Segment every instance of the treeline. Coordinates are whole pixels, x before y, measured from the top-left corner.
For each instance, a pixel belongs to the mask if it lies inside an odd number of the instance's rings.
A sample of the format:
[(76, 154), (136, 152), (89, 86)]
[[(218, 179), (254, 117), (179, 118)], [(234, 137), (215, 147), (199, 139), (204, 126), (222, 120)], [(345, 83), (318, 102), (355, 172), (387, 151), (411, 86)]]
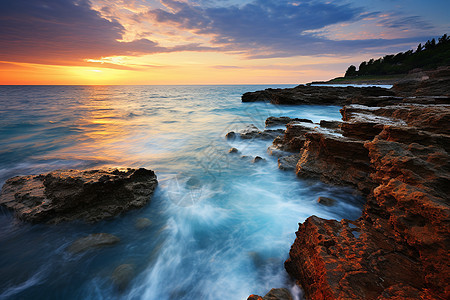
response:
[(345, 77), (353, 77), (369, 75), (386, 75), (405, 74), (416, 68), (429, 69), (433, 69), (442, 66), (450, 65), (450, 38), (445, 34), (436, 41), (435, 39), (429, 40), (423, 45), (419, 44), (416, 51), (411, 50), (393, 55), (387, 55), (381, 58), (375, 60), (371, 59), (367, 62), (365, 61), (360, 64), (358, 71), (354, 65), (352, 65), (348, 68), (345, 74)]

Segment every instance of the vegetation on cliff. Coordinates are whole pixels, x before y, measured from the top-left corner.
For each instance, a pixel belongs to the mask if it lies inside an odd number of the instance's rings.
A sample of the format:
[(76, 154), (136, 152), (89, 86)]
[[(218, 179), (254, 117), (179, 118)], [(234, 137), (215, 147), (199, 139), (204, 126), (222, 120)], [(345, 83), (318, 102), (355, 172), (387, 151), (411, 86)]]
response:
[(385, 55), (384, 57), (376, 59), (371, 59), (367, 62), (365, 61), (360, 64), (358, 70), (353, 64), (348, 68), (345, 74), (345, 78), (357, 78), (362, 76), (385, 75), (406, 74), (412, 70), (418, 68), (426, 69), (427, 70), (434, 69), (440, 66), (446, 66), (450, 65), (450, 37), (445, 34), (436, 41), (435, 39), (429, 40), (423, 45), (419, 44), (416, 50), (411, 50), (390, 55)]

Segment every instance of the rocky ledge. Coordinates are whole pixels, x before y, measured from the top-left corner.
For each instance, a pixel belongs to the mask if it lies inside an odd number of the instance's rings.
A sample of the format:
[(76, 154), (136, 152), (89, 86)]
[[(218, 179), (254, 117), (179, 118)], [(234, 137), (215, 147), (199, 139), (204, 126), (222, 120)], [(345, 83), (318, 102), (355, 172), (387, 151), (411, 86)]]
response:
[(320, 86), (300, 85), (296, 87), (287, 89), (268, 89), (261, 91), (243, 93), (242, 102), (268, 101), (274, 104), (288, 104), (301, 105), (305, 104), (328, 105), (343, 105), (355, 103), (356, 99), (367, 97), (394, 96), (394, 92), (385, 88), (375, 87), (365, 87), (361, 88), (351, 87), (328, 87)]
[(90, 170), (81, 171), (77, 170), (58, 170), (45, 174), (13, 177), (7, 180), (2, 189), (0, 197), (0, 205), (14, 211), (17, 218), (26, 221), (37, 223), (58, 223), (63, 221), (82, 220), (86, 222), (94, 222), (115, 216), (130, 209), (139, 208), (148, 203), (157, 185), (157, 178), (153, 171), (142, 168), (140, 169), (124, 169)]
[[(344, 106), (341, 110), (343, 121), (339, 123), (320, 122), (324, 125), (309, 126), (295, 121), (287, 124), (284, 136), (275, 139), (272, 148), (291, 152), (289, 158), (290, 164), (295, 164), (295, 171), (300, 178), (316, 178), (328, 183), (353, 186), (367, 198), (362, 215), (358, 220), (326, 220), (313, 216), (300, 224), (285, 267), (290, 276), (302, 287), (307, 299), (450, 299), (450, 199), (450, 131), (450, 100), (447, 95), (435, 97), (442, 88), (428, 98), (422, 94), (428, 85), (435, 86), (435, 80), (445, 83), (448, 74), (441, 69), (413, 85), (422, 87), (409, 98), (400, 93), (393, 97), (371, 97), (360, 102), (371, 106), (356, 104)], [(279, 160), (281, 168), (286, 160), (282, 156)]]

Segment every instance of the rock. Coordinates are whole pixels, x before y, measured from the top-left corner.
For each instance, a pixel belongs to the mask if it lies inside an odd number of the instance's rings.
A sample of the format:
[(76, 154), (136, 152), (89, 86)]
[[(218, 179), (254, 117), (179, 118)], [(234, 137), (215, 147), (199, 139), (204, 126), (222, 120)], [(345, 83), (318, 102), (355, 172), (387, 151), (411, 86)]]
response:
[(242, 102), (269, 101), (273, 104), (291, 104), (300, 105), (311, 104), (328, 105), (344, 105), (352, 103), (352, 98), (358, 97), (377, 96), (375, 97), (386, 96), (394, 96), (394, 92), (387, 89), (376, 87), (337, 87), (315, 86), (300, 85), (296, 87), (285, 89), (268, 89), (261, 91), (251, 92), (245, 93), (242, 97)]
[(273, 144), (277, 148), (281, 150), (291, 152), (298, 153), (304, 145), (305, 141), (305, 133), (314, 131), (314, 129), (310, 127), (303, 125), (299, 123), (293, 122), (287, 124), (284, 136), (274, 140)]
[(277, 289), (271, 289), (263, 298), (263, 300), (291, 300), (293, 299), (292, 296), (288, 290), (284, 288), (279, 288)]
[(365, 194), (369, 194), (374, 185), (369, 175), (371, 171), (368, 151), (364, 146), (364, 142), (356, 139), (349, 138), (328, 134), (316, 132), (309, 132), (305, 134), (304, 147), (301, 149), (300, 156), (296, 169), (297, 177), (308, 179), (319, 179), (324, 182), (337, 185), (349, 185), (357, 188)]
[(76, 254), (90, 250), (107, 246), (110, 246), (120, 242), (119, 238), (113, 235), (106, 233), (95, 233), (97, 234), (92, 234), (85, 237), (79, 239), (72, 243), (66, 250), (72, 254)]
[(339, 129), (342, 122), (340, 121), (333, 121), (321, 120), (320, 123), (320, 127), (330, 129)]
[(128, 286), (131, 281), (134, 277), (135, 273), (135, 269), (133, 265), (129, 264), (122, 264), (117, 267), (113, 272), (111, 276), (111, 279), (119, 291), (124, 291)]
[[(450, 268), (447, 263), (450, 259), (448, 250), (450, 231), (450, 209), (448, 199), (450, 180), (450, 138), (447, 125), (450, 107), (441, 104), (423, 105), (400, 103), (381, 107), (346, 106), (343, 110), (343, 119), (347, 121), (341, 127), (345, 135), (353, 137), (335, 137), (317, 133), (305, 133), (306, 139), (297, 168), (298, 176), (312, 176), (331, 183), (335, 180), (355, 186), (367, 195), (367, 201), (360, 219), (354, 222), (346, 220), (339, 221), (322, 219), (312, 216), (300, 225), (285, 265), (287, 272), (303, 286), (306, 299), (450, 299), (449, 275)], [(352, 164), (351, 157), (360, 162)], [(371, 159), (368, 164), (364, 157)], [(361, 177), (354, 176), (360, 171)], [(361, 150), (362, 145), (368, 152)]]
[(230, 131), (232, 132), (228, 132), (226, 135), (226, 137), (228, 140), (232, 140), (236, 139), (236, 133), (234, 131)]
[(142, 169), (131, 169), (87, 170), (83, 171), (75, 170), (59, 170), (40, 175), (18, 176), (7, 180), (2, 189), (0, 204), (14, 211), (16, 216), (22, 220), (37, 223), (58, 223), (64, 221), (70, 221), (79, 219), (88, 222), (93, 222), (112, 217), (131, 209), (142, 207), (149, 202), (157, 183), (156, 175), (152, 170)]
[(152, 224), (151, 220), (147, 218), (138, 218), (135, 223), (135, 227), (140, 230), (144, 229), (148, 227)]
[(285, 125), (291, 122), (298, 122), (313, 123), (311, 120), (307, 119), (302, 119), (296, 118), (292, 119), (288, 117), (276, 117), (270, 116), (272, 117), (267, 118), (265, 122), (265, 126), (268, 127), (276, 126)]
[(265, 159), (258, 156), (256, 156), (252, 161), (253, 163), (257, 163), (260, 162), (265, 161)]
[(436, 95), (450, 97), (450, 66), (446, 66), (430, 71), (414, 70), (409, 75), (399, 82), (395, 83), (392, 89), (397, 95), (406, 96), (432, 96)]
[(318, 203), (325, 206), (331, 206), (335, 205), (336, 202), (337, 201), (331, 198), (325, 197), (320, 197), (317, 199), (317, 203)]
[(294, 155), (280, 157), (278, 160), (278, 165), (279, 169), (288, 171), (295, 170), (298, 162), (300, 158), (300, 155), (298, 154), (292, 154)]
[(227, 152), (232, 153), (237, 153), (240, 151), (238, 149), (233, 147), (234, 148), (229, 148), (231, 149)]
[(263, 297), (257, 295), (253, 295), (249, 296), (247, 300), (293, 300), (293, 298), (289, 291), (290, 290), (288, 290), (284, 288), (279, 288), (277, 289), (272, 289)]

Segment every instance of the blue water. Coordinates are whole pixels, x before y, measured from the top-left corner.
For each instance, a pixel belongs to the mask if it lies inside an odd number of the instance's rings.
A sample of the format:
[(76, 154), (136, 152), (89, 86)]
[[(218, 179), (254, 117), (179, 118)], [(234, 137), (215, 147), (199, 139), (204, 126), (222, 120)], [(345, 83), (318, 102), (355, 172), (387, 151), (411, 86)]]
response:
[[(319, 182), (298, 180), (293, 172), (279, 171), (276, 159), (265, 152), (271, 141), (253, 140), (228, 142), (224, 137), (227, 132), (239, 130), (251, 123), (263, 129), (265, 119), (270, 116), (286, 116), (308, 118), (314, 121), (340, 119), (339, 106), (277, 106), (265, 103), (241, 103), (241, 93), (272, 87), (289, 87), (284, 86), (0, 86), (0, 184), (14, 175), (35, 174), (61, 168), (84, 168), (117, 166), (150, 168), (156, 172), (160, 183), (150, 204), (143, 209), (129, 212), (111, 220), (89, 225), (78, 222), (55, 225), (32, 225), (16, 221), (11, 214), (3, 209), (0, 218), (0, 299), (246, 299), (251, 293), (263, 295), (273, 288), (288, 287), (299, 300), (301, 293), (289, 279), (283, 266), (299, 224), (312, 214), (327, 218), (358, 218), (361, 212), (362, 201), (350, 190), (326, 185)], [(107, 232), (119, 237), (122, 241), (115, 246), (75, 255), (68, 254), (64, 249), (77, 238), (96, 232)], [(110, 277), (114, 269), (121, 264), (132, 264), (135, 268), (135, 276), (126, 290), (119, 293), (112, 284)], [(268, 161), (258, 164), (227, 152), (231, 146), (238, 148), (242, 155), (265, 157)], [(337, 206), (325, 207), (315, 203), (318, 196), (329, 196), (338, 200)], [(149, 218), (153, 223), (145, 230), (135, 229), (134, 222), (141, 217)]]

